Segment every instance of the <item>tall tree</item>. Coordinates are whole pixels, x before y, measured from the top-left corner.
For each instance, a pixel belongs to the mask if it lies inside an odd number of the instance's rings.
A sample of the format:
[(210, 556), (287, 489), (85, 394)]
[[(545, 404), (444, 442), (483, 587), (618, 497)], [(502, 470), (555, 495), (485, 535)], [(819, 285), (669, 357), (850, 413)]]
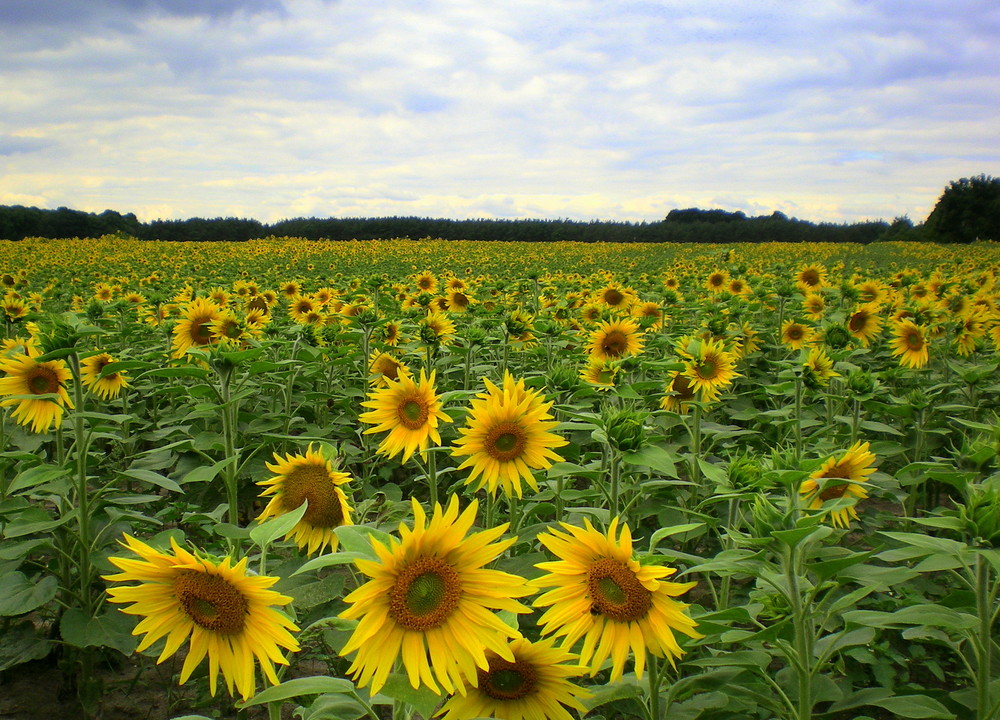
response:
[(924, 228), (930, 239), (942, 242), (970, 243), (978, 239), (1000, 241), (1000, 178), (982, 175), (950, 182), (927, 219)]

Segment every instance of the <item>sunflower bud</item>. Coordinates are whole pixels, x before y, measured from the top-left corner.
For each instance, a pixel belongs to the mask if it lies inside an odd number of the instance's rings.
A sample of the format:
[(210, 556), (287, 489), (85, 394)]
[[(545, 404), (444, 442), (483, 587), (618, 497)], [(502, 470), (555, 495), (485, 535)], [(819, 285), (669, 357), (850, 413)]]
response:
[(439, 336), (431, 326), (427, 324), (421, 324), (419, 328), (419, 337), (421, 342), (425, 345), (435, 348), (439, 346), (440, 342)]
[(857, 399), (866, 399), (871, 396), (875, 389), (877, 384), (875, 377), (868, 371), (859, 369), (849, 373), (847, 379), (847, 387), (850, 393)]
[(995, 548), (1000, 546), (1000, 494), (996, 487), (986, 487), (975, 485), (970, 486), (965, 505), (960, 505), (958, 510), (959, 516), (963, 523), (969, 536), (977, 542)]
[(771, 539), (773, 531), (784, 529), (784, 516), (780, 509), (766, 496), (758, 495), (754, 499), (751, 509), (751, 517), (754, 537), (762, 539)]
[(848, 346), (852, 339), (850, 332), (843, 325), (835, 324), (825, 328), (823, 332), (823, 343), (832, 350), (839, 350)]
[(749, 456), (741, 456), (732, 460), (728, 468), (729, 480), (732, 487), (736, 489), (751, 489), (760, 487), (762, 479), (762, 470), (760, 462), (756, 459)]
[(856, 302), (860, 295), (858, 288), (849, 282), (845, 281), (840, 285), (840, 294), (842, 298), (851, 302)]
[(795, 294), (796, 288), (795, 284), (787, 280), (783, 279), (775, 282), (774, 290), (777, 296), (785, 299), (790, 298)]
[(612, 447), (621, 452), (633, 452), (639, 450), (645, 443), (646, 435), (644, 425), (646, 414), (628, 410), (624, 410), (612, 414), (604, 419), (605, 432)]
[(547, 376), (547, 383), (549, 388), (554, 392), (571, 392), (577, 389), (580, 384), (580, 379), (576, 371), (571, 366), (559, 364), (555, 366)]

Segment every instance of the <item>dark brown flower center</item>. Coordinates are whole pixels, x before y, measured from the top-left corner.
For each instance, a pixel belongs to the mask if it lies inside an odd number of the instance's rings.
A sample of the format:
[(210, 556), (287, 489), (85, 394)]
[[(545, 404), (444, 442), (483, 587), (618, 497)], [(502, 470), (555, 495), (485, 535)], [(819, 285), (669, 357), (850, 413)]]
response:
[(518, 700), (534, 693), (538, 682), (538, 676), (536, 668), (529, 663), (521, 661), (510, 662), (494, 655), (488, 658), (489, 670), (478, 669), (479, 690), (489, 697), (495, 700), (506, 701)]
[(814, 269), (808, 269), (801, 272), (800, 279), (802, 283), (810, 287), (818, 285), (820, 280), (818, 271)]
[(590, 570), (588, 580), (588, 590), (592, 605), (591, 613), (607, 616), (615, 621), (624, 622), (638, 621), (647, 615), (652, 606), (652, 593), (640, 583), (634, 572), (625, 563), (609, 558), (602, 558), (594, 563)]
[(621, 304), (624, 299), (624, 294), (613, 288), (605, 291), (604, 298), (605, 303), (611, 306), (616, 306)]
[(30, 393), (38, 395), (57, 392), (60, 386), (59, 379), (55, 371), (50, 368), (43, 366), (36, 366), (31, 372), (27, 379), (27, 383)]
[(389, 593), (389, 613), (399, 625), (408, 630), (425, 631), (443, 624), (457, 607), (462, 591), (458, 574), (452, 566), (438, 557), (421, 557), (401, 568)]
[(193, 622), (205, 629), (222, 634), (237, 634), (243, 631), (248, 613), (248, 602), (240, 591), (223, 577), (195, 570), (181, 570), (174, 580), (174, 590), (181, 606)]
[(308, 507), (303, 517), (304, 521), (315, 528), (331, 528), (341, 526), (344, 521), (344, 509), (336, 491), (336, 486), (324, 465), (312, 464), (297, 465), (281, 482), (281, 505), (286, 511), (291, 511), (299, 507), (304, 501), (308, 500)]
[(521, 456), (524, 450), (526, 440), (524, 429), (516, 423), (508, 422), (502, 422), (490, 428), (483, 442), (486, 453), (493, 458), (502, 462), (508, 462)]
[(905, 336), (905, 342), (908, 348), (913, 351), (918, 351), (922, 349), (924, 345), (924, 340), (922, 334), (918, 331), (908, 331)]
[(869, 317), (867, 313), (863, 312), (859, 312), (852, 315), (848, 324), (849, 329), (853, 332), (860, 332), (866, 328), (868, 323)]
[(411, 430), (415, 430), (423, 428), (427, 421), (429, 414), (429, 409), (426, 403), (420, 398), (411, 398), (405, 400), (399, 405), (397, 414), (402, 425)]
[(689, 401), (695, 397), (695, 391), (687, 377), (680, 374), (674, 377), (671, 385), (671, 389), (675, 394), (676, 399), (680, 401)]
[(621, 331), (617, 330), (613, 330), (607, 333), (602, 344), (602, 348), (607, 356), (616, 357), (623, 355), (627, 347), (627, 336)]

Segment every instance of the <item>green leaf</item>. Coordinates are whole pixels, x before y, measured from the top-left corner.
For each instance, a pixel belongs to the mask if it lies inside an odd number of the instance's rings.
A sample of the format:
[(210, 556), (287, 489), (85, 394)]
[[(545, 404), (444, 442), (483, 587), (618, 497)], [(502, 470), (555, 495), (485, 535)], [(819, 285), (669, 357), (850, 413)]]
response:
[(138, 638), (131, 634), (136, 623), (135, 619), (113, 608), (95, 617), (89, 617), (80, 608), (70, 608), (64, 614), (60, 623), (60, 633), (64, 641), (71, 645), (82, 648), (91, 646), (115, 648), (125, 655), (133, 654), (138, 644)]
[(165, 476), (150, 470), (140, 469), (128, 469), (130, 470), (119, 471), (121, 475), (143, 482), (149, 483), (174, 492), (184, 493), (183, 489), (173, 480)]
[(372, 559), (377, 559), (371, 544), (372, 539), (377, 540), (387, 548), (390, 543), (390, 535), (373, 527), (362, 525), (338, 526), (334, 531), (337, 535), (341, 545), (345, 551), (356, 553), (365, 558)]
[(42, 464), (30, 468), (18, 474), (7, 489), (7, 494), (12, 494), (38, 486), (51, 481), (68, 474), (68, 469), (52, 465)]
[(43, 658), (51, 651), (51, 642), (37, 633), (32, 623), (26, 621), (6, 630), (0, 637), (0, 672), (24, 663)]
[(863, 562), (872, 556), (873, 551), (861, 553), (853, 553), (848, 556), (825, 561), (815, 562), (808, 565), (808, 569), (815, 573), (822, 580), (832, 577), (844, 569)]
[(54, 576), (46, 576), (39, 581), (30, 580), (22, 572), (14, 571), (0, 575), (0, 616), (13, 616), (25, 614), (34, 610), (52, 600), (58, 592), (58, 582)]
[(581, 702), (588, 711), (600, 706), (614, 701), (641, 697), (645, 690), (634, 680), (624, 678), (618, 682), (606, 685), (602, 687), (594, 686), (592, 696), (581, 700)]
[(383, 704), (379, 700), (381, 696), (400, 701), (408, 705), (418, 712), (423, 718), (430, 718), (442, 700), (441, 696), (434, 693), (428, 688), (422, 686), (416, 690), (411, 686), (407, 675), (399, 673), (391, 673), (377, 696), (373, 699), (373, 703)]
[(960, 556), (963, 552), (968, 550), (968, 546), (960, 542), (944, 538), (940, 538), (918, 533), (900, 532), (891, 532), (883, 531), (881, 534), (899, 542), (926, 550), (930, 553), (937, 552)]
[(265, 689), (244, 703), (237, 703), (238, 707), (246, 707), (311, 695), (318, 695), (331, 693), (338, 694), (352, 694), (356, 692), (355, 685), (348, 680), (326, 676), (312, 676), (293, 679)]
[(649, 541), (649, 552), (652, 553), (656, 547), (659, 541), (666, 537), (693, 531), (704, 527), (707, 523), (700, 522), (698, 523), (689, 523), (660, 529), (654, 532)]
[(269, 519), (251, 529), (249, 535), (252, 542), (259, 547), (266, 548), (276, 539), (289, 533), (305, 514), (308, 506), (308, 500), (304, 500), (295, 510), (283, 514), (273, 519)]
[(709, 462), (705, 459), (699, 458), (698, 463), (701, 470), (705, 477), (718, 485), (724, 485), (728, 483), (728, 474), (726, 470)]
[(308, 561), (292, 573), (292, 576), (332, 566), (352, 563), (357, 559), (370, 559), (372, 555), (365, 553), (340, 551), (319, 556)]
[(937, 627), (954, 630), (967, 630), (977, 626), (978, 620), (972, 615), (934, 604), (921, 604), (908, 606), (892, 612), (858, 610), (845, 612), (843, 617), (846, 622), (882, 628), (904, 625), (917, 625)]
[(661, 446), (647, 446), (636, 452), (627, 453), (623, 454), (622, 459), (627, 464), (647, 467), (669, 477), (678, 478), (675, 462), (677, 457)]
[(888, 698), (871, 702), (869, 704), (885, 709), (899, 717), (906, 718), (914, 718), (951, 719), (956, 716), (943, 705), (929, 696), (922, 695), (908, 695)]
[(212, 482), (224, 468), (236, 462), (237, 458), (235, 455), (217, 462), (210, 466), (202, 466), (195, 468), (186, 474), (180, 483), (184, 484), (198, 482)]

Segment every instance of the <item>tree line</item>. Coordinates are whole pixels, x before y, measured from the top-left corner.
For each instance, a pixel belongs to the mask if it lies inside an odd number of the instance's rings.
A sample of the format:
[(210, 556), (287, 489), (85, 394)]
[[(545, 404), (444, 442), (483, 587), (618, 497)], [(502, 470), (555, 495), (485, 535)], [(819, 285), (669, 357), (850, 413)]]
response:
[(741, 212), (695, 208), (671, 210), (663, 220), (654, 222), (578, 221), (563, 219), (479, 219), (457, 220), (398, 216), (362, 218), (295, 218), (268, 224), (252, 219), (225, 217), (140, 222), (134, 214), (107, 210), (98, 214), (61, 207), (55, 210), (20, 206), (0, 206), (0, 239), (98, 237), (115, 233), (144, 240), (241, 242), (271, 236), (342, 241), (393, 238), (440, 238), (448, 240), (543, 242), (569, 241), (580, 242), (722, 243), (741, 242), (838, 242), (867, 243), (891, 240), (917, 240), (966, 243), (976, 240), (1000, 240), (1000, 179), (982, 175), (950, 182), (925, 222), (916, 226), (908, 217), (841, 224), (817, 223), (788, 217), (782, 213), (750, 217)]

